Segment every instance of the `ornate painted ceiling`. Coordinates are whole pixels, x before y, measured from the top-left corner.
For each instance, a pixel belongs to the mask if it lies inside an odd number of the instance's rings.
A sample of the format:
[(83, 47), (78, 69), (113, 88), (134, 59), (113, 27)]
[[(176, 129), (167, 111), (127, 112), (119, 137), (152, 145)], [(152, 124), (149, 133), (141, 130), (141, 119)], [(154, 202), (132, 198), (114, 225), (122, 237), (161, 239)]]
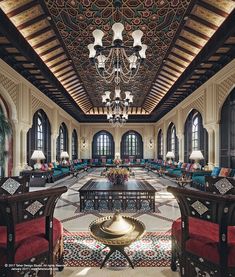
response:
[[(125, 25), (124, 42), (127, 46), (131, 44), (130, 33), (136, 29), (141, 29), (144, 34), (142, 42), (148, 45), (147, 58), (134, 81), (128, 85), (121, 85), (122, 91), (131, 90), (134, 95), (134, 102), (131, 111), (131, 115), (153, 115), (157, 109), (161, 110), (163, 104), (172, 107), (189, 94), (189, 87), (194, 89), (198, 86), (197, 81), (201, 76), (213, 68), (216, 57), (209, 62), (203, 61), (189, 73), (196, 75), (178, 86), (179, 81), (192, 66), (201, 54), (210, 40), (228, 18), (234, 17), (235, 2), (231, 0), (144, 0), (124, 0), (120, 11), (116, 12), (111, 1), (105, 0), (69, 0), (65, 1), (59, 0), (47, 0), (43, 1), (35, 0), (0, 0), (0, 6), (5, 14), (29, 44), (33, 51), (37, 53), (46, 68), (50, 70), (50, 80), (44, 80), (39, 71), (43, 72), (42, 67), (38, 67), (39, 63), (25, 62), (22, 66), (39, 81), (40, 85), (47, 88), (47, 93), (51, 98), (60, 99), (60, 94), (63, 90), (63, 96), (73, 101), (73, 109), (77, 106), (86, 117), (98, 114), (101, 115), (106, 113), (101, 101), (101, 96), (105, 90), (114, 88), (112, 86), (108, 86), (100, 79), (88, 58), (88, 52), (87, 45), (93, 42), (92, 31), (97, 28), (105, 31), (104, 45), (110, 45), (112, 41), (112, 23), (119, 21)], [(234, 45), (234, 33), (229, 33), (220, 44), (230, 40), (221, 50), (221, 54), (227, 54)], [(174, 97), (165, 102), (166, 97), (171, 94), (174, 88)], [(4, 52), (12, 51), (5, 47)]]

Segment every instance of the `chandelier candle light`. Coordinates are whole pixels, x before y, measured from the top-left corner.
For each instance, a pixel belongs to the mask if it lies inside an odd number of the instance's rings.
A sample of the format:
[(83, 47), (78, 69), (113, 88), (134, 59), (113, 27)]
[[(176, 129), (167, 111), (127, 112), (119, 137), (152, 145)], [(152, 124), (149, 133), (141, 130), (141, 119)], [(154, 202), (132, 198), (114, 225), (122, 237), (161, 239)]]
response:
[(124, 29), (124, 25), (121, 23), (114, 23), (112, 27), (113, 33), (113, 40), (111, 45), (107, 46), (103, 46), (102, 40), (104, 35), (105, 35), (103, 31), (97, 29), (93, 31), (94, 43), (88, 45), (89, 53), (89, 57), (95, 65), (98, 75), (104, 79), (106, 83), (110, 83), (114, 81), (118, 85), (122, 81), (125, 83), (129, 83), (135, 77), (138, 72), (141, 63), (146, 57), (145, 53), (147, 49), (147, 45), (141, 43), (141, 39), (144, 33), (140, 30), (133, 31), (131, 35), (133, 39), (133, 46), (124, 46), (123, 41), (122, 33)]
[(118, 126), (120, 126), (124, 124), (128, 119), (128, 110), (131, 103), (133, 103), (133, 96), (130, 91), (126, 91), (125, 93), (125, 97), (123, 100), (121, 97), (121, 91), (119, 87), (115, 87), (115, 94), (114, 99), (111, 99), (110, 96), (111, 92), (109, 91), (105, 91), (105, 93), (102, 97), (102, 102), (106, 104), (105, 105), (107, 108), (107, 118), (111, 124)]

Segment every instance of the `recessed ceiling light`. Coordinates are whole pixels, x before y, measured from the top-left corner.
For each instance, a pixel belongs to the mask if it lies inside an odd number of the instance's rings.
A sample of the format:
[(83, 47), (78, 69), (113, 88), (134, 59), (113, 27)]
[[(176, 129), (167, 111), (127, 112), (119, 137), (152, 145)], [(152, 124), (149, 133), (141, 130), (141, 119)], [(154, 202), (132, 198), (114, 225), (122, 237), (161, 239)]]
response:
[(190, 17), (186, 16), (184, 18), (185, 21), (189, 19), (188, 18)]
[(47, 16), (47, 18), (50, 22), (51, 18), (52, 20), (51, 16)]

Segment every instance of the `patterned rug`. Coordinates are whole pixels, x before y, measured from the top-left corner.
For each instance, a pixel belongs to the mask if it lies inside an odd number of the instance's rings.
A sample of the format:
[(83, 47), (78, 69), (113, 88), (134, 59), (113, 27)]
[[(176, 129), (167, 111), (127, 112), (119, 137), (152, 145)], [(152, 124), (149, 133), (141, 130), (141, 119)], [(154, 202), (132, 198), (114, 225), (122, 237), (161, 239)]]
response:
[[(131, 259), (135, 267), (170, 267), (171, 247), (171, 237), (169, 232), (147, 232), (142, 239), (134, 243), (129, 247), (125, 249), (128, 255)], [(93, 239), (88, 232), (64, 232), (64, 254), (65, 252), (64, 261), (65, 265), (69, 267), (99, 267), (104, 259), (105, 255), (109, 252), (109, 248), (104, 248), (104, 245)], [(116, 251), (111, 256), (106, 264), (109, 267), (124, 267), (129, 266), (128, 262), (122, 255), (122, 254)]]

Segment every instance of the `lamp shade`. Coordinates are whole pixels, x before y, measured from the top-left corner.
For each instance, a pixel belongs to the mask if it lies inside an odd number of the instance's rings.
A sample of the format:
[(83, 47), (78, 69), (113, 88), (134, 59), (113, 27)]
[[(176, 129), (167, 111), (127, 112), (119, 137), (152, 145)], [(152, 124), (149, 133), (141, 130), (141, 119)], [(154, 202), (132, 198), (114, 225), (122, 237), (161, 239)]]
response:
[(133, 34), (131, 34), (134, 40), (133, 45), (133, 47), (139, 47), (141, 50), (142, 46), (141, 39), (143, 35), (143, 32), (140, 30), (136, 30), (131, 33)]
[(118, 42), (121, 43), (123, 39), (122, 37), (122, 33), (124, 29), (124, 25), (121, 23), (115, 23), (114, 25), (113, 23), (112, 29), (114, 34), (113, 36), (113, 40), (114, 44)]
[(62, 157), (60, 158), (69, 158), (69, 154), (65, 151), (62, 151), (60, 156)]
[(200, 160), (204, 159), (202, 152), (199, 150), (196, 150), (192, 151), (192, 152), (189, 158), (191, 160)]
[(95, 29), (97, 30), (92, 31), (94, 32), (92, 33), (95, 40), (94, 43), (94, 48), (96, 49), (98, 47), (102, 47), (102, 39), (104, 35), (104, 32), (101, 30)]
[(166, 158), (175, 158), (175, 154), (171, 151), (168, 151), (166, 155)]
[(94, 48), (94, 44), (90, 44), (87, 46), (89, 50), (89, 58), (94, 58), (96, 54), (96, 50)]
[(31, 157), (32, 160), (42, 160), (46, 159), (45, 156), (41, 150), (34, 150), (34, 151)]

